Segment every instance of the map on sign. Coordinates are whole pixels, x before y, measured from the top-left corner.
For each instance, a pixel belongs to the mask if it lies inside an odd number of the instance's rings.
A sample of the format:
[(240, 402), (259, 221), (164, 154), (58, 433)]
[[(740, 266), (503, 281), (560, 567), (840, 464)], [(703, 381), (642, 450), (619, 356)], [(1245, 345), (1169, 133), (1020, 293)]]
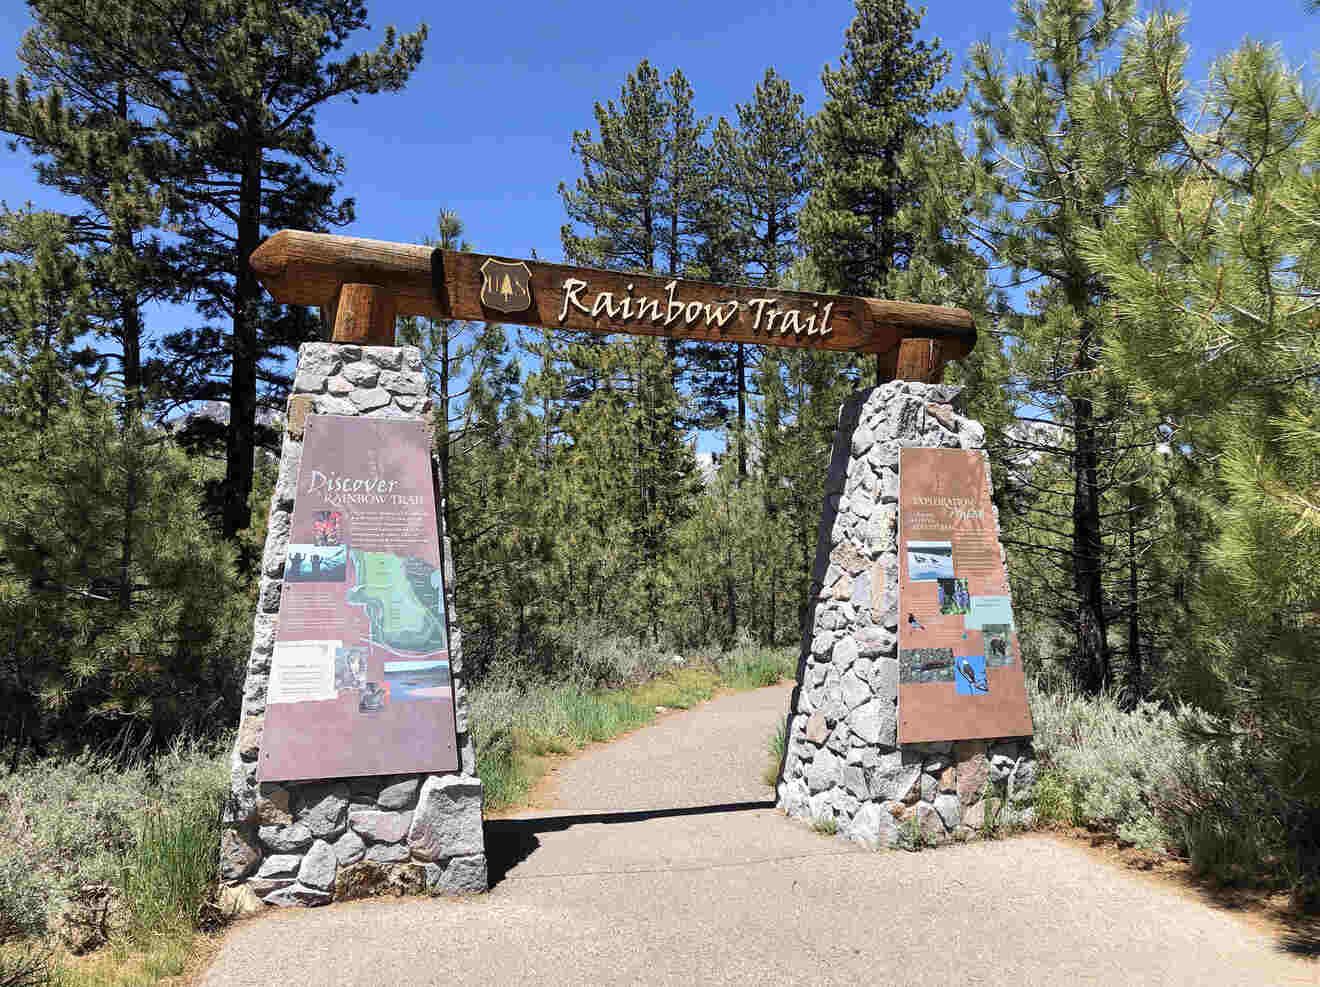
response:
[(438, 568), (419, 558), (402, 556), (392, 553), (354, 549), (350, 552), (356, 584), (347, 594), (347, 603), (363, 606), (369, 621), (371, 642), (404, 655), (422, 655), (445, 650), (446, 642), (442, 595), (442, 575)]

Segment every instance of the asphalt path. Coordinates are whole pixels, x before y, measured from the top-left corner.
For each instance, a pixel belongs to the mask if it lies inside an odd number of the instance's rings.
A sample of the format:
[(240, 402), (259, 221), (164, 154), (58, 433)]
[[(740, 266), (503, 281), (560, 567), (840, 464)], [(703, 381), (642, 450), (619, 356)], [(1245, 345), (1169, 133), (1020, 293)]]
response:
[(1060, 838), (1036, 834), (917, 852), (868, 852), (837, 838), (820, 835), (774, 811), (762, 778), (769, 738), (787, 707), (789, 688), (781, 686), (717, 698), (693, 710), (667, 714), (651, 726), (561, 763), (528, 811), (486, 823), (493, 888), (472, 899), (391, 899), (345, 903), (317, 909), (275, 909), (233, 927), (201, 982), (209, 987), (298, 983), (337, 985), (522, 984), (780, 984), (1243, 985), (1320, 984), (1320, 961), (1292, 954), (1267, 932), (1178, 890), (1125, 871)]

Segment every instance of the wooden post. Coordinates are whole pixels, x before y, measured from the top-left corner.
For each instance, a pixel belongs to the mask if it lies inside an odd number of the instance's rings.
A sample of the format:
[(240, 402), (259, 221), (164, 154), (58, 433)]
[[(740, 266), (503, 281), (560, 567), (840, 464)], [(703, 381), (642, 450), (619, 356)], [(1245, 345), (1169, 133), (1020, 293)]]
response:
[(379, 285), (351, 283), (341, 285), (335, 301), (332, 342), (379, 346), (394, 346), (397, 305), (393, 292)]
[(910, 338), (902, 341), (899, 346), (894, 379), (932, 383), (939, 383), (942, 379), (942, 373), (945, 362), (949, 358), (947, 350), (941, 340), (934, 339)]

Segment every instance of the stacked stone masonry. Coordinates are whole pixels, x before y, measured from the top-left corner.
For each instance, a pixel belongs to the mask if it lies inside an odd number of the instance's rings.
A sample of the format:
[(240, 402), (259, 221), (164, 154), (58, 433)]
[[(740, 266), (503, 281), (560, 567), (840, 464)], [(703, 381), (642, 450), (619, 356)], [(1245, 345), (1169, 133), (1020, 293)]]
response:
[(312, 905), (382, 893), (464, 894), (485, 891), (488, 883), (482, 824), (483, 797), (468, 720), (460, 634), (455, 617), (453, 560), (447, 533), (442, 533), (451, 665), (460, 767), (458, 774), (377, 776), (282, 783), (258, 783), (257, 777), (271, 658), (278, 626), (280, 597), (306, 416), (310, 413), (410, 420), (429, 419), (431, 407), (419, 350), (414, 347), (378, 347), (314, 343), (302, 345), (287, 417), (276, 488), (272, 497), (254, 633), (245, 682), (240, 726), (231, 760), (231, 786), (221, 843), (220, 879), (232, 889), (241, 886), (269, 905)]
[(898, 540), (898, 472), (900, 447), (984, 448), (984, 429), (955, 410), (958, 387), (896, 381), (854, 395), (842, 408), (829, 471), (813, 576), (813, 598), (788, 719), (788, 738), (778, 790), (778, 804), (792, 817), (835, 827), (838, 835), (874, 848), (966, 839), (1000, 823), (1030, 824), (1036, 764), (1030, 738), (1004, 738), (901, 745), (897, 744), (899, 569)]

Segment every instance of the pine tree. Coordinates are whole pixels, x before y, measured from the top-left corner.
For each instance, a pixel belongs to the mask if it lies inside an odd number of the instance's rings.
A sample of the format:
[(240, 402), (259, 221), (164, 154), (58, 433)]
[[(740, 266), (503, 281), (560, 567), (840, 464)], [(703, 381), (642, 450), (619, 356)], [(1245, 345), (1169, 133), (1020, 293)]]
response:
[(1019, 6), (1018, 39), (1030, 47), (1032, 60), (1027, 71), (1007, 75), (1001, 54), (981, 43), (971, 51), (972, 114), (980, 153), (966, 174), (995, 201), (967, 218), (970, 235), (1013, 273), (1017, 284), (1031, 284), (1025, 311), (1004, 316), (1013, 368), (1004, 388), (1024, 419), (1045, 417), (1047, 425), (1020, 425), (1009, 439), (1022, 466), (1010, 480), (1029, 493), (1023, 523), (1004, 538), (1020, 555), (1019, 571), (1055, 575), (1023, 596), (1023, 606), (1067, 627), (1076, 641), (1070, 663), (1078, 685), (1096, 692), (1114, 679), (1108, 628), (1112, 610), (1105, 583), (1113, 580), (1108, 524), (1121, 522), (1121, 506), (1106, 507), (1107, 492), (1129, 482), (1121, 467), (1129, 453), (1149, 454), (1164, 438), (1134, 393), (1113, 381), (1103, 355), (1107, 285), (1098, 271), (1081, 257), (1084, 238), (1105, 225), (1132, 185), (1157, 165), (1174, 136), (1163, 120), (1153, 117), (1121, 142), (1106, 142), (1100, 135), (1113, 101), (1122, 99), (1140, 65), (1130, 50), (1112, 68), (1104, 65), (1133, 9), (1126, 0), (1096, 7), (1087, 0), (1046, 0)]
[(184, 725), (208, 728), (207, 714), (228, 702), (216, 719), (227, 723), (237, 712), (238, 676), (249, 607), (233, 565), (233, 550), (217, 538), (198, 513), (199, 478), (177, 450), (126, 412), (120, 389), (96, 372), (102, 363), (80, 345), (95, 325), (88, 265), (64, 243), (68, 221), (49, 214), (7, 215), (7, 229), (21, 229), (21, 243), (37, 245), (28, 255), (20, 250), (5, 260), (0, 285), (0, 492), (7, 509), (0, 514), (0, 692), (6, 699), (8, 739), (18, 748), (68, 742), (80, 745), (123, 731), (164, 741)]
[[(802, 240), (829, 290), (861, 296), (886, 296), (891, 275), (905, 267), (914, 250), (913, 233), (897, 222), (900, 210), (923, 194), (919, 183), (904, 167), (904, 149), (928, 130), (930, 114), (953, 111), (962, 100), (957, 90), (936, 88), (949, 70), (952, 55), (942, 50), (939, 40), (915, 40), (925, 10), (913, 11), (904, 0), (857, 0), (857, 15), (845, 34), (845, 52), (837, 68), (826, 67), (821, 74), (827, 100), (812, 121), (812, 190), (801, 216)], [(877, 358), (877, 382), (888, 378), (882, 359)]]
[[(558, 429), (584, 479), (597, 480), (593, 502), (610, 517), (625, 520), (629, 544), (636, 553), (636, 570), (613, 584), (635, 587), (643, 603), (633, 611), (634, 624), (654, 638), (662, 629), (662, 561), (675, 524), (689, 511), (695, 463), (682, 431), (689, 421), (680, 387), (679, 348), (647, 338), (631, 338), (606, 345), (608, 337), (549, 333), (535, 350), (542, 363), (536, 386), (555, 392), (563, 403), (546, 425)], [(568, 260), (619, 270), (684, 276), (700, 242), (701, 206), (708, 198), (708, 151), (701, 142), (708, 121), (696, 119), (691, 109), (692, 91), (680, 70), (662, 82), (658, 71), (644, 60), (625, 82), (618, 101), (594, 107), (599, 136), (583, 130), (572, 137), (584, 171), (572, 190), (562, 183), (559, 189), (571, 222), (560, 231)], [(625, 495), (616, 482), (627, 477), (632, 492)]]
[(425, 28), (400, 38), (391, 27), (377, 50), (329, 61), (350, 34), (366, 26), (366, 7), (356, 0), (286, 4), (213, 0), (200, 4), (175, 0), (148, 8), (113, 0), (90, 7), (50, 3), (38, 9), (43, 29), (104, 78), (117, 79), (173, 158), (166, 189), (181, 242), (165, 253), (204, 316), (228, 322), (228, 328), (176, 333), (168, 342), (188, 371), (192, 400), (223, 395), (229, 402), (225, 477), (219, 495), (223, 531), (231, 537), (249, 523), (259, 384), (281, 385), (282, 378), (269, 361), (273, 347), (298, 342), (316, 331), (305, 312), (280, 312), (262, 301), (260, 286), (247, 261), (265, 232), (291, 227), (320, 231), (353, 220), (352, 200), (336, 201), (334, 192), (345, 163), (315, 134), (315, 110), (333, 99), (400, 89), (420, 60)]
[[(1219, 718), (1219, 728), (1203, 737), (1216, 745), (1226, 784), (1200, 801), (1173, 807), (1205, 827), (1240, 828), (1245, 803), (1266, 839), (1264, 853), (1286, 847), (1283, 869), (1304, 899), (1320, 886), (1320, 786), (1313, 768), (1320, 756), (1320, 734), (1313, 711), (1320, 700), (1320, 677), (1314, 657), (1320, 642), (1320, 600), (1313, 571), (1320, 554), (1320, 415), (1316, 414), (1320, 351), (1314, 300), (1320, 288), (1320, 188), (1313, 165), (1320, 150), (1320, 111), (1299, 73), (1284, 64), (1277, 50), (1251, 41), (1214, 64), (1202, 105), (1191, 105), (1179, 18), (1161, 14), (1145, 22), (1130, 44), (1140, 66), (1110, 110), (1105, 140), (1113, 144), (1159, 120), (1179, 136), (1162, 164), (1137, 185), (1106, 226), (1086, 236), (1087, 256), (1112, 284), (1110, 350), (1118, 371), (1148, 396), (1172, 429), (1174, 447), (1200, 474), (1188, 497), (1201, 501), (1194, 517), (1206, 544), (1189, 546), (1187, 622), (1170, 684)], [(1241, 852), (1263, 852), (1258, 844), (1245, 842)]]
[[(788, 82), (768, 68), (762, 81), (756, 86), (751, 103), (736, 105), (737, 128), (721, 118), (713, 134), (714, 154), (723, 209), (718, 228), (727, 230), (724, 245), (714, 231), (707, 241), (717, 244), (712, 260), (705, 264), (710, 280), (745, 281), (775, 287), (796, 258), (798, 246), (798, 213), (806, 191), (807, 125), (802, 113), (803, 96), (793, 93)], [(759, 361), (759, 348), (737, 343), (732, 348), (714, 346), (706, 362), (714, 367), (702, 389), (706, 401), (736, 401), (733, 435), (740, 482), (747, 477), (748, 374)]]

